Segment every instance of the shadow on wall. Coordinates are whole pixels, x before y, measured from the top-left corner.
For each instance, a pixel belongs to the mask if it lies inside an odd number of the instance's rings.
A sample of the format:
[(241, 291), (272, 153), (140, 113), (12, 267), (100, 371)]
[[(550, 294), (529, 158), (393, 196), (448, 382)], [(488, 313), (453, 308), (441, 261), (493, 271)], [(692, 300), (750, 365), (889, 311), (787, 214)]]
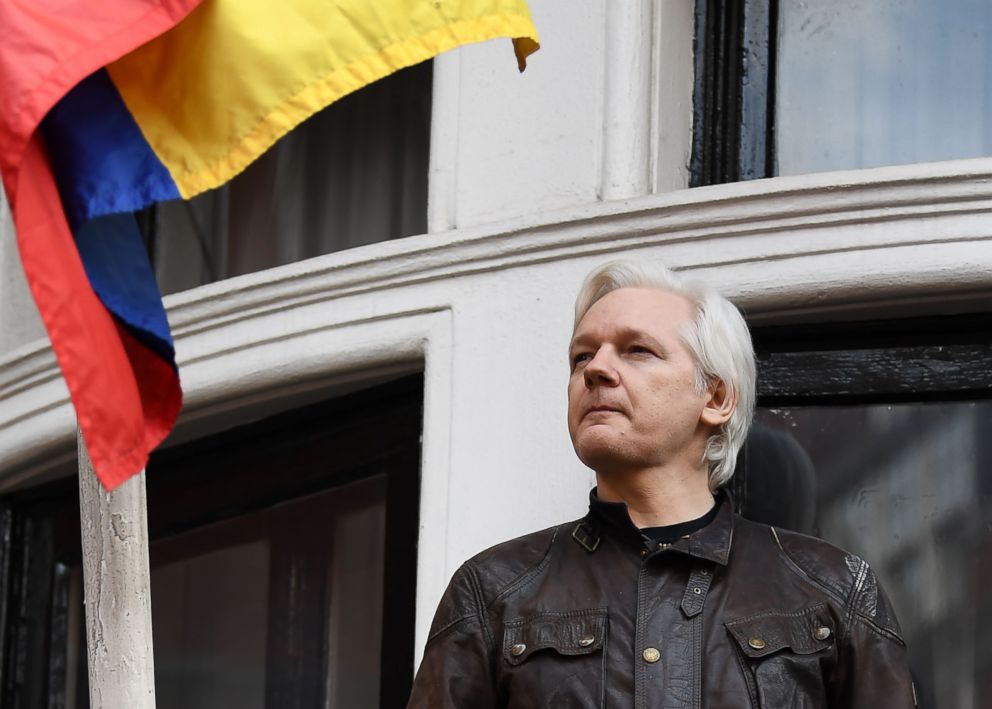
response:
[(789, 433), (756, 423), (748, 436), (745, 453), (744, 497), (742, 515), (750, 520), (806, 534), (815, 534), (817, 508), (815, 470), (813, 463), (806, 451)]

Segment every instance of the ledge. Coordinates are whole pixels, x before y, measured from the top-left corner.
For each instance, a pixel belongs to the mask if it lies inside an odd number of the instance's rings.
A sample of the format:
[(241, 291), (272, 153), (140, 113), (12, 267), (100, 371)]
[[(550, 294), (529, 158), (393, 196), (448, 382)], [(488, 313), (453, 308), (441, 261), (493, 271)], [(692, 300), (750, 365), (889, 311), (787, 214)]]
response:
[[(696, 259), (674, 265), (680, 268), (711, 268), (766, 260), (907, 246), (986, 240), (992, 233), (992, 223), (985, 229), (940, 228), (921, 235), (916, 221), (987, 214), (992, 207), (992, 158), (773, 179), (708, 187), (534, 215), (518, 220), (370, 245), (197, 288), (166, 299), (174, 332), (178, 338), (218, 324), (230, 318), (239, 319), (269, 310), (290, 308), (316, 299), (324, 300), (553, 260), (619, 252), (659, 244), (697, 243)], [(744, 243), (738, 248), (722, 248), (741, 235), (770, 237)], [(856, 225), (857, 234), (826, 231)], [(907, 233), (898, 226), (907, 223), (915, 224)]]
[[(516, 220), (374, 244), (204, 286), (165, 298), (181, 366), (228, 357), (234, 352), (272, 337), (270, 316), (299, 312), (340, 299), (358, 299), (372, 313), (370, 295), (386, 290), (459, 287), (451, 279), (526, 266), (661, 247), (666, 261), (673, 268), (703, 271), (737, 301), (753, 321), (770, 322), (843, 314), (855, 317), (869, 307), (897, 313), (927, 300), (962, 309), (992, 307), (992, 158), (761, 180), (702, 188), (532, 215)], [(73, 417), (67, 393), (46, 340), (39, 340), (6, 355), (0, 362), (0, 490), (34, 479), (74, 452)], [(279, 318), (282, 337), (315, 324), (311, 319)], [(198, 408), (230, 393), (212, 386), (206, 398), (188, 392)], [(348, 327), (351, 321), (334, 322), (330, 314), (320, 327)], [(209, 336), (226, 326), (238, 327), (233, 336), (227, 327), (223, 339)]]

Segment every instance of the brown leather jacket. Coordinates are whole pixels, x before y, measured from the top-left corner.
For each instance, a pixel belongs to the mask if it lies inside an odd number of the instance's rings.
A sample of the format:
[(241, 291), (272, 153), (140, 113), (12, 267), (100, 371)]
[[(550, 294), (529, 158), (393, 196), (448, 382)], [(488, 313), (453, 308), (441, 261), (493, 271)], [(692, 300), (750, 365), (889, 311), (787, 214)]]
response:
[(725, 495), (715, 520), (700, 531), (661, 547), (647, 540), (630, 521), (624, 503), (605, 503), (592, 496), (588, 517), (500, 544), (467, 561), (454, 575), (436, 613), (409, 707), (494, 707), (662, 707), (668, 709), (804, 708), (884, 709), (916, 706), (904, 642), (888, 600), (865, 561), (817, 539), (751, 522), (736, 516)]

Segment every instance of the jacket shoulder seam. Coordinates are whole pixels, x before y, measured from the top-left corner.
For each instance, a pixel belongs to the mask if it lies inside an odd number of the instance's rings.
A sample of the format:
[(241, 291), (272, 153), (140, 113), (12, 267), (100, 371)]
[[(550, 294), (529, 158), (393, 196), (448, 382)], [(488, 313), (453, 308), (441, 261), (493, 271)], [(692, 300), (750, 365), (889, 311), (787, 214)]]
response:
[[(853, 583), (850, 589), (846, 590), (828, 582), (813, 573), (802, 565), (786, 551), (774, 527), (770, 527), (777, 546), (788, 561), (793, 571), (815, 586), (820, 588), (831, 595), (840, 603), (844, 613), (843, 633), (850, 634), (852, 625), (856, 620), (861, 622), (882, 636), (895, 641), (905, 647), (905, 641), (899, 634), (878, 624), (870, 617), (859, 610), (856, 605), (859, 588), (858, 582)], [(864, 561), (865, 573), (871, 573)]]
[(905, 641), (899, 634), (876, 623), (869, 617), (859, 611), (854, 611), (852, 615), (852, 619), (858, 620), (880, 635), (896, 642), (905, 648), (906, 645)]
[(550, 562), (551, 551), (557, 538), (562, 525), (559, 525), (554, 528), (549, 542), (541, 559), (538, 563), (522, 572), (498, 591), (490, 602), (482, 606), (487, 610), (491, 609), (498, 601), (524, 586), (543, 571)]
[(786, 560), (791, 571), (814, 587), (830, 596), (844, 608), (848, 605), (848, 596), (843, 589), (838, 587), (815, 574), (800, 563), (784, 548), (776, 528), (772, 526), (769, 529), (780, 552)]
[(474, 564), (468, 563), (466, 567), (472, 589), (474, 610), (486, 638), (486, 646), (491, 656), (495, 647), (495, 640), (483, 610), (485, 608), (483, 592), (481, 586)]
[(428, 639), (427, 644), (431, 644), (443, 636), (453, 631), (459, 626), (467, 621), (477, 618), (477, 614), (466, 614), (449, 622), (441, 628), (432, 633)]

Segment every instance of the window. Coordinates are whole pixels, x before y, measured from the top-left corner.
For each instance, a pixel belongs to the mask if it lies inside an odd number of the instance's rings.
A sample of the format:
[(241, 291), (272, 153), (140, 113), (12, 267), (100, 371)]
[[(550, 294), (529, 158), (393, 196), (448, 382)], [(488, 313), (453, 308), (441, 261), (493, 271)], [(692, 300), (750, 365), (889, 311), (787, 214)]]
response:
[(396, 72), (328, 106), (292, 131), (227, 185), (189, 200), (163, 203), (143, 215), (142, 222), (161, 292), (172, 293), (207, 283), (361, 245), (426, 232), (432, 62), (428, 61)]
[(986, 570), (992, 560), (992, 348), (992, 316), (975, 316), (809, 327), (755, 329), (754, 334), (759, 357), (759, 402), (754, 429), (745, 448), (742, 467), (734, 482), (737, 503), (746, 517), (822, 537), (867, 559), (885, 586), (903, 627), (922, 709), (967, 709), (992, 705), (992, 647), (986, 639), (992, 633), (991, 588)]
[[(423, 377), (416, 375), (156, 452), (148, 465), (147, 487), (157, 705), (163, 709), (229, 706), (264, 708), (358, 706), (404, 707), (413, 678), (416, 545), (419, 528), (419, 464)], [(67, 708), (88, 706), (85, 629), (83, 618), (78, 502), (75, 479), (5, 499), (0, 624), (3, 655), (0, 695), (2, 706)]]
[(693, 186), (774, 176), (992, 155), (992, 75), (988, 70), (992, 56), (992, 5), (974, 0), (880, 0), (852, 3), (819, 3), (800, 0), (746, 0), (737, 4), (697, 0), (695, 115), (691, 178)]

